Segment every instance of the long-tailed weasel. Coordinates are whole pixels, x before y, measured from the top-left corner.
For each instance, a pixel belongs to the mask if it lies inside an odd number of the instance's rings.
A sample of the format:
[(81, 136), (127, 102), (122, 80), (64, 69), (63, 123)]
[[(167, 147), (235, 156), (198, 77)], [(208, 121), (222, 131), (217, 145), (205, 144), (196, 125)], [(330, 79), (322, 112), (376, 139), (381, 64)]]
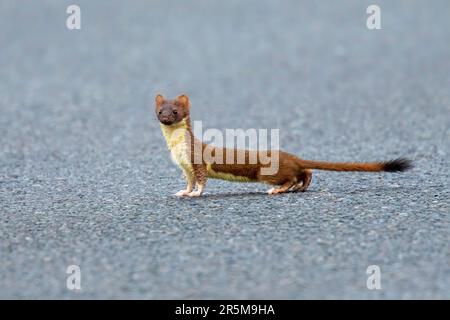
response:
[[(319, 161), (304, 160), (283, 151), (264, 151), (255, 151), (221, 148), (206, 144), (194, 137), (191, 127), (190, 118), (190, 104), (189, 99), (186, 95), (182, 95), (172, 100), (167, 100), (161, 95), (157, 95), (155, 99), (156, 105), (156, 113), (164, 136), (173, 159), (182, 169), (187, 181), (187, 188), (178, 192), (176, 196), (188, 196), (192, 197), (201, 196), (208, 178), (222, 179), (230, 181), (251, 182), (261, 182), (277, 186), (268, 190), (268, 194), (278, 194), (290, 191), (306, 191), (311, 182), (312, 174), (312, 169), (339, 171), (357, 171), (378, 172), (383, 171), (392, 172), (409, 170), (412, 166), (412, 161), (403, 158), (382, 162), (360, 163), (334, 163)], [(273, 152), (277, 152), (278, 166), (276, 172), (271, 174), (262, 174), (268, 165), (262, 161), (263, 157)], [(245, 161), (229, 163), (228, 159), (237, 159), (239, 154), (244, 157)], [(203, 157), (207, 153), (211, 157)], [(197, 184), (197, 190), (193, 190)]]

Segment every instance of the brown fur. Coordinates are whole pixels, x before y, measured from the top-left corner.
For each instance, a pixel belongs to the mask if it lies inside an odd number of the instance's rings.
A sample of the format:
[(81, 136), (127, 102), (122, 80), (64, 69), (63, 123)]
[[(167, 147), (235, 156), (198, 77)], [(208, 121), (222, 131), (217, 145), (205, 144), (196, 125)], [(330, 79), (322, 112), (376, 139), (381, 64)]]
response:
[[(211, 148), (213, 157), (222, 150), (223, 158), (222, 164), (211, 163), (210, 167), (214, 172), (241, 178), (251, 182), (261, 182), (277, 186), (269, 190), (269, 194), (276, 194), (290, 191), (306, 191), (311, 182), (313, 169), (336, 171), (362, 171), (369, 172), (392, 171), (404, 171), (412, 167), (411, 161), (406, 159), (397, 159), (385, 162), (355, 163), (338, 163), (304, 160), (283, 151), (279, 151), (279, 168), (276, 174), (270, 175), (262, 175), (261, 170), (265, 165), (261, 164), (262, 152), (266, 155), (266, 151), (253, 151), (245, 150), (245, 164), (234, 163), (226, 164), (227, 155), (233, 154), (235, 161), (239, 150), (233, 149), (224, 149), (207, 145), (194, 137), (190, 123), (190, 106), (189, 99), (185, 94), (172, 100), (166, 100), (161, 95), (157, 95), (155, 100), (157, 117), (163, 126), (173, 126), (185, 120), (185, 126), (190, 143), (187, 147), (190, 151), (189, 157), (192, 166), (193, 176), (191, 178), (189, 172), (185, 172), (188, 183), (186, 190), (182, 190), (176, 195), (200, 196), (209, 176), (208, 165), (200, 154), (201, 164), (194, 164), (195, 150), (201, 150), (203, 155), (204, 148)], [(257, 158), (256, 164), (249, 164), (251, 156)], [(196, 183), (198, 187), (198, 191), (192, 191)], [(269, 150), (267, 156), (271, 157)]]

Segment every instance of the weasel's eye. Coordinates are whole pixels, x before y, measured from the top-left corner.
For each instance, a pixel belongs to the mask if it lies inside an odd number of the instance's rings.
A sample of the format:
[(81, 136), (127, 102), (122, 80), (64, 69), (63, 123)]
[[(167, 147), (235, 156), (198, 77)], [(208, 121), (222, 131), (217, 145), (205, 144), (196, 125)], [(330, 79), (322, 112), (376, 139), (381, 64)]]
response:
[(162, 111), (159, 111), (159, 115), (163, 114), (162, 113)]
[(176, 115), (177, 115), (178, 111), (177, 113), (177, 110), (173, 110), (173, 114)]

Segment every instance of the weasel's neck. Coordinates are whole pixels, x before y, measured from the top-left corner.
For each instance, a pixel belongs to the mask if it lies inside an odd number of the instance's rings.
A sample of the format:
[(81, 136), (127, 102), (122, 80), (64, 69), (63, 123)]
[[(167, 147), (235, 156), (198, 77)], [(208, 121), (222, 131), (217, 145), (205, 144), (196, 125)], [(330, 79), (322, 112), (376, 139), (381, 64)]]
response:
[(186, 132), (193, 138), (192, 130), (190, 124), (190, 119), (187, 117), (181, 121), (172, 125), (168, 125), (160, 124), (163, 135), (170, 150), (179, 143), (187, 141), (185, 136)]

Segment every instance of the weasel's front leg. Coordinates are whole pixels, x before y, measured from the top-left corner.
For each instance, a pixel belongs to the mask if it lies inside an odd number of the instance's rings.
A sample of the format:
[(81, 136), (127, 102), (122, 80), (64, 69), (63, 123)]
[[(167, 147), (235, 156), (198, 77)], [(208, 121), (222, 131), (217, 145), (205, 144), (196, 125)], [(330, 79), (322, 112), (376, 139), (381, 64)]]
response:
[(187, 186), (185, 190), (181, 190), (175, 194), (175, 195), (180, 197), (189, 195), (192, 191), (195, 185), (195, 178), (193, 174), (186, 171), (184, 171), (184, 174), (187, 182)]
[(195, 178), (197, 185), (197, 190), (191, 192), (187, 194), (190, 197), (194, 197), (201, 196), (202, 193), (206, 184), (207, 178), (207, 173), (206, 166), (204, 165), (193, 165)]
[(192, 197), (196, 197), (201, 196), (202, 192), (203, 194), (204, 185), (198, 184), (197, 186), (197, 190), (191, 192), (187, 194), (187, 196)]

